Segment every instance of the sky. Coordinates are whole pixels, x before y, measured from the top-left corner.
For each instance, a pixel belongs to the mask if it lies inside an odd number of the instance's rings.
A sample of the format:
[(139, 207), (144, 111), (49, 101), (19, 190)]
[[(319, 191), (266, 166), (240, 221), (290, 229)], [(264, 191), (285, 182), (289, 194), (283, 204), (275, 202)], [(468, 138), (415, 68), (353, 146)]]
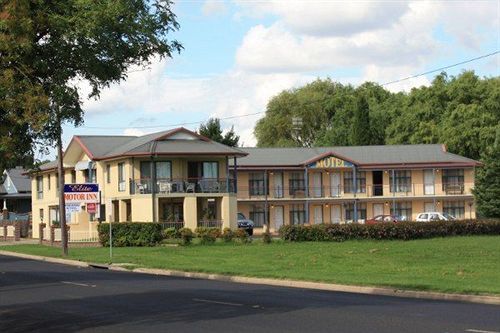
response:
[[(221, 121), (224, 128), (234, 127), (243, 145), (252, 147), (256, 142), (253, 131), (256, 121), (262, 117), (268, 101), (283, 90), (299, 87), (318, 78), (330, 78), (341, 83), (357, 85), (369, 80), (380, 84), (428, 71), (500, 50), (500, 0), (477, 1), (348, 1), (320, 0), (302, 1), (179, 0), (172, 5), (181, 29), (170, 36), (183, 44), (185, 50), (169, 59), (154, 59), (147, 70), (130, 69), (128, 79), (103, 91), (99, 100), (86, 99), (87, 87), (81, 82), (85, 124), (77, 128), (64, 126), (64, 143), (68, 144), (73, 135), (139, 135), (181, 126), (195, 130), (210, 117), (231, 118)], [(488, 77), (500, 75), (500, 55), (493, 56), (447, 70), (448, 75), (456, 75), (466, 69)], [(413, 87), (430, 84), (435, 73), (385, 86), (392, 91), (408, 91)]]

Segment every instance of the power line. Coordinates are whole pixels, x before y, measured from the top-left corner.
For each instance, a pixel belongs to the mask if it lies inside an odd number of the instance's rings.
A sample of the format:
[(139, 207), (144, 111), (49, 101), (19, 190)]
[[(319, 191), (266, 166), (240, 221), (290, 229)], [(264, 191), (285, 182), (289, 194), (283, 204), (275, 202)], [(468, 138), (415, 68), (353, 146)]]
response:
[[(476, 57), (453, 64), (442, 67), (421, 73), (395, 80), (380, 84), (380, 86), (385, 86), (419, 77), (422, 76), (441, 71), (454, 67), (475, 61), (489, 57), (500, 53), (498, 50), (493, 52)], [(144, 129), (163, 128), (183, 126), (200, 124), (205, 122), (205, 120), (202, 121), (188, 122), (174, 124), (170, 124), (149, 126), (139, 126), (117, 127), (110, 127), (88, 126), (82, 126), (83, 128), (94, 129), (127, 129), (132, 127), (136, 129)], [(219, 118), (220, 120), (224, 120), (240, 118), (262, 114), (266, 111), (262, 111), (258, 112), (240, 115), (231, 116)], [(130, 72), (144, 71), (145, 69), (141, 70), (136, 70)]]

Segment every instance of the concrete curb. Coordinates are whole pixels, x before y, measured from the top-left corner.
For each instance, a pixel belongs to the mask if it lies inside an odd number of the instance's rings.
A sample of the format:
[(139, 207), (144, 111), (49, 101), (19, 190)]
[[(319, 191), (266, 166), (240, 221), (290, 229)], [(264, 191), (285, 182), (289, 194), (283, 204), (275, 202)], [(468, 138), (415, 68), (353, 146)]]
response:
[[(486, 295), (451, 294), (447, 293), (420, 291), (416, 291), (379, 287), (356, 286), (326, 283), (294, 280), (287, 280), (238, 276), (234, 276), (206, 273), (188, 272), (173, 270), (138, 268), (130, 270), (120, 266), (108, 265), (103, 265), (99, 264), (100, 267), (115, 271), (121, 271), (155, 275), (178, 277), (202, 279), (227, 282), (284, 287), (330, 291), (376, 295), (409, 298), (454, 301), (496, 305), (500, 305), (500, 296)], [(0, 255), (12, 256), (27, 259), (43, 261), (80, 267), (90, 267), (94, 264), (73, 260), (31, 255), (14, 252), (0, 250)]]

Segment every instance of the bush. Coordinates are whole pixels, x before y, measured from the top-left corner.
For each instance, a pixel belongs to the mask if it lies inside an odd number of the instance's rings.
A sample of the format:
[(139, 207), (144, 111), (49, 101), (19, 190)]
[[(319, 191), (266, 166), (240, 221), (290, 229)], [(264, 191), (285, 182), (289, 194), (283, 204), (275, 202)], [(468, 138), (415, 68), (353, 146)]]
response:
[(234, 233), (234, 237), (238, 239), (241, 243), (247, 243), (251, 242), (251, 239), (245, 229), (237, 229)]
[(225, 243), (226, 242), (230, 242), (232, 241), (234, 237), (234, 233), (231, 229), (226, 227), (223, 231), (221, 236)]
[(191, 229), (187, 228), (181, 228), (180, 230), (179, 228), (179, 233), (182, 240), (182, 245), (187, 245), (191, 244), (193, 237), (194, 239), (194, 234)]
[(263, 243), (268, 244), (270, 244), (272, 242), (272, 238), (269, 232), (265, 232), (263, 235), (263, 239), (262, 237)]
[[(161, 225), (156, 223), (126, 222), (122, 223), (112, 223), (112, 245), (116, 247), (137, 246), (156, 246), (163, 238)], [(100, 243), (104, 246), (109, 246), (109, 231), (110, 223), (101, 223), (98, 227), (99, 239)]]
[(221, 236), (221, 232), (219, 228), (211, 227), (199, 227), (195, 229), (195, 232), (199, 238), (203, 238), (203, 236), (208, 234), (212, 238), (220, 238)]
[(173, 227), (171, 227), (163, 230), (162, 233), (164, 239), (175, 239), (180, 238), (179, 230)]
[(332, 224), (310, 225), (292, 225), (282, 226), (279, 231), (280, 235), (284, 240), (293, 241), (343, 241), (353, 239), (397, 240), (409, 240), (438, 237), (474, 235), (500, 235), (500, 221), (490, 220), (467, 220), (465, 221), (448, 221), (426, 222), (381, 223), (372, 225), (356, 224)]

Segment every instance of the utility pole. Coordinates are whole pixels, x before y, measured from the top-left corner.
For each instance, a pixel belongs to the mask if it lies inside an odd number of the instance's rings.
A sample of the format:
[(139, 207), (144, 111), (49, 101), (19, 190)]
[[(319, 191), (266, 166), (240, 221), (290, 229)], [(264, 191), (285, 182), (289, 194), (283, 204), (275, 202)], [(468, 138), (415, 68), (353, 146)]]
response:
[(64, 191), (64, 182), (65, 184), (64, 175), (63, 160), (62, 137), (62, 125), (60, 111), (57, 105), (55, 105), (56, 109), (58, 132), (57, 137), (58, 172), (59, 192), (59, 213), (61, 229), (61, 240), (62, 252), (63, 256), (68, 256), (68, 246), (66, 216), (65, 202)]

